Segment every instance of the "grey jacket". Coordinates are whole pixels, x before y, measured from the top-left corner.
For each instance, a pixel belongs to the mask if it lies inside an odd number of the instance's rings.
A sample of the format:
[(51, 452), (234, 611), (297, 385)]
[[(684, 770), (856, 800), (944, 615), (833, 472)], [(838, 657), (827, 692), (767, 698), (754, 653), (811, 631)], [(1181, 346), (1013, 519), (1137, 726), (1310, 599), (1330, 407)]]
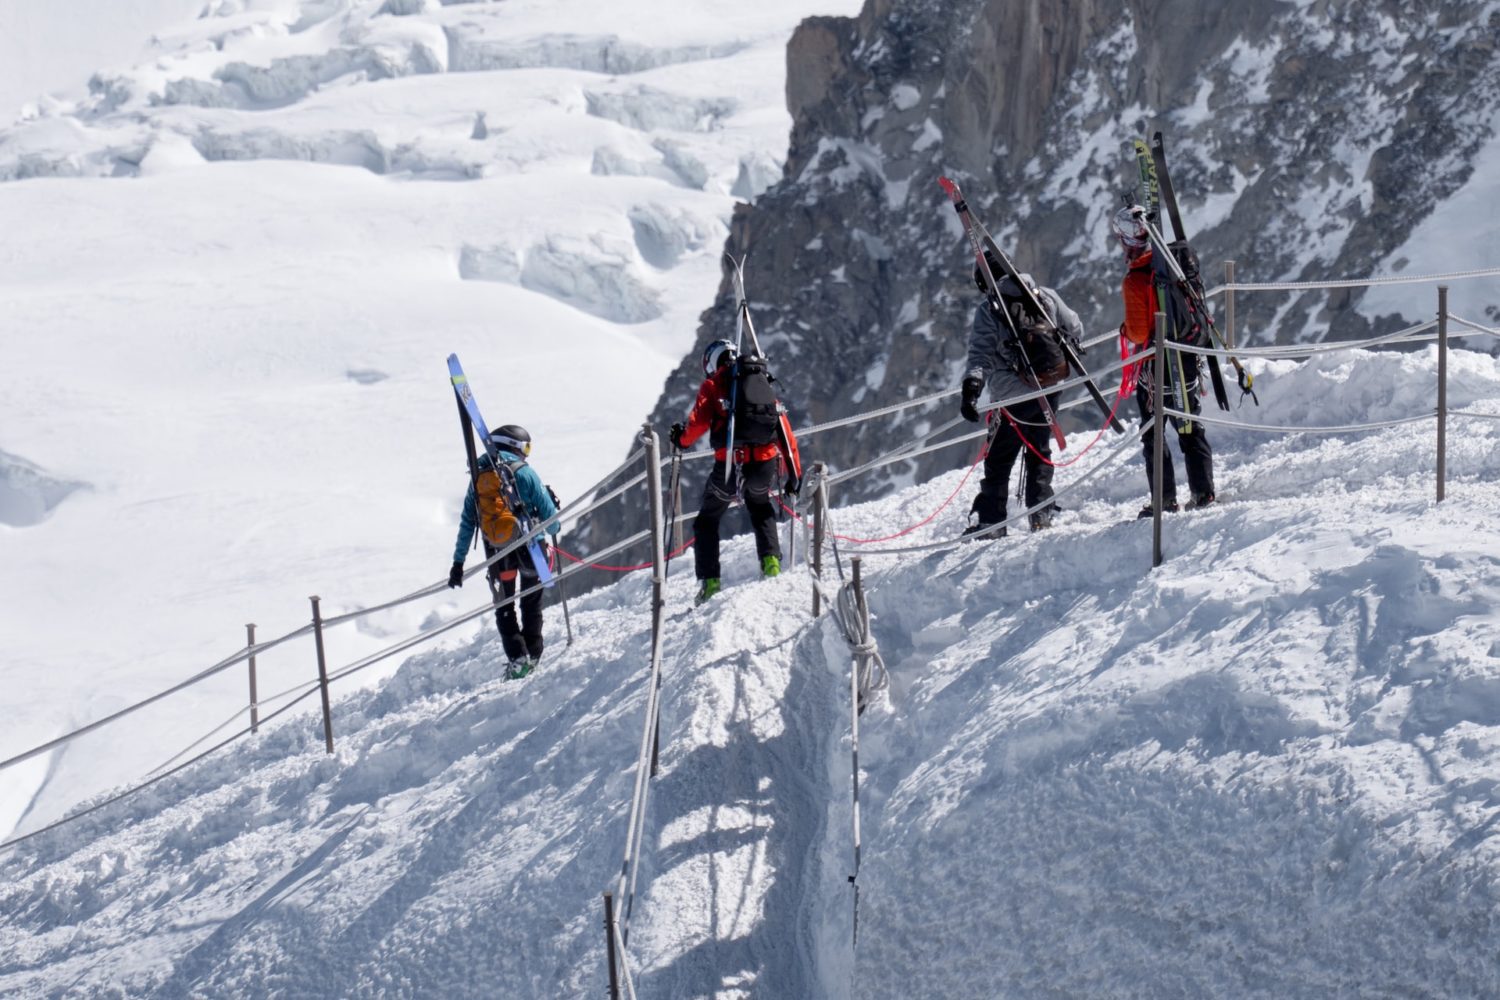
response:
[[(991, 310), (987, 295), (976, 308), (968, 341), (967, 366), (964, 377), (976, 376), (988, 383), (991, 400), (999, 400), (1035, 391), (1036, 387), (1022, 377), (1025, 366), (1009, 326)], [(1036, 291), (1040, 302), (1056, 322), (1062, 332), (1076, 342), (1082, 338), (1082, 326), (1078, 315), (1064, 303), (1054, 290), (1036, 284), (1029, 274), (1022, 274), (1023, 280)], [(1010, 278), (1001, 281), (1002, 292)]]

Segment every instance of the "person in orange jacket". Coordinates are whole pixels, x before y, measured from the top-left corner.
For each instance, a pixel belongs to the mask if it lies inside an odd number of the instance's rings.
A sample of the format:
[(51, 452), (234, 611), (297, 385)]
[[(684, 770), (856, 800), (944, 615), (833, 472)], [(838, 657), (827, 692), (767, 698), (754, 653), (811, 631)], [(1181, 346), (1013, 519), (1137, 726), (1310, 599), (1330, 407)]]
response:
[[(1125, 318), (1121, 326), (1122, 355), (1147, 350), (1154, 337), (1154, 317), (1159, 308), (1167, 314), (1169, 339), (1195, 344), (1198, 324), (1190, 301), (1182, 292), (1165, 262), (1157, 260), (1137, 205), (1119, 210), (1110, 225), (1126, 256), (1127, 270), (1121, 284)], [(1203, 422), (1170, 416), (1184, 463), (1193, 509), (1215, 503), (1213, 455)], [(1165, 406), (1195, 415), (1201, 412), (1201, 360), (1198, 354), (1168, 350), (1165, 354)], [(1141, 362), (1136, 373), (1136, 396), (1142, 424), (1146, 428), (1142, 438), (1148, 484), (1152, 487), (1154, 436), (1151, 419), (1154, 412), (1152, 359)], [(1169, 452), (1163, 465), (1163, 512), (1178, 512), (1177, 483)], [(1138, 515), (1145, 519), (1154, 515), (1150, 501)]]
[[(721, 591), (719, 522), (735, 498), (742, 497), (751, 522), (763, 577), (779, 576), (781, 555), (775, 506), (771, 496), (784, 457), (790, 472), (783, 491), (796, 494), (799, 485), (796, 452), (761, 359), (747, 358), (741, 362), (728, 340), (710, 342), (701, 357), (705, 376), (686, 422), (673, 424), (669, 440), (678, 449), (688, 449), (707, 432), (716, 462), (705, 484), (700, 510), (694, 522), (695, 571), (701, 586), (695, 602), (701, 604)], [(728, 454), (731, 415), (734, 419), (733, 456)]]

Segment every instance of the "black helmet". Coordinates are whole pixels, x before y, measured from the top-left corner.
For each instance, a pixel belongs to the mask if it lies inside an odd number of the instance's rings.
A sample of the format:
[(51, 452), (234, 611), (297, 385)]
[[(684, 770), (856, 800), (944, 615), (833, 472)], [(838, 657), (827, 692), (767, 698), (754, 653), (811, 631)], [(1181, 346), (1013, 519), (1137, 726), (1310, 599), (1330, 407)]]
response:
[(514, 424), (508, 424), (491, 430), (489, 436), (492, 443), (498, 447), (505, 448), (524, 457), (530, 454), (532, 443), (531, 435), (525, 428)]

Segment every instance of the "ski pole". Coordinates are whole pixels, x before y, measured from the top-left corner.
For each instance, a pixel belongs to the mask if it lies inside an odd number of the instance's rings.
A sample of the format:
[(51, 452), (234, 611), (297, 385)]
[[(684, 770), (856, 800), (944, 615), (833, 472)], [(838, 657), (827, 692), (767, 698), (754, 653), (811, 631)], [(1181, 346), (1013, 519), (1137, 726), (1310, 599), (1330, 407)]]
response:
[(570, 647), (573, 640), (573, 633), (571, 627), (570, 615), (567, 601), (566, 588), (563, 580), (557, 579), (557, 587), (561, 602), (564, 615), (566, 632), (567, 638), (566, 645)]
[[(681, 449), (674, 444), (669, 489), (671, 500), (668, 506), (669, 512), (663, 528), (663, 539), (669, 538), (680, 514), (680, 487)], [(673, 548), (669, 545), (664, 562), (663, 575), (664, 581), (669, 577)]]

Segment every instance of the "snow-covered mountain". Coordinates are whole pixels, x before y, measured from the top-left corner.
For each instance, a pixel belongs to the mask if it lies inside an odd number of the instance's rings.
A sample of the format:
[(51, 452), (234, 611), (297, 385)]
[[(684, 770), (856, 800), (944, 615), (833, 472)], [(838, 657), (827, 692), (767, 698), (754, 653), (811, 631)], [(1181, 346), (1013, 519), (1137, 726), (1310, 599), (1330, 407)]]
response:
[[(811, 620), (806, 570), (758, 581), (748, 538), (726, 546), (727, 591), (697, 610), (686, 573), (668, 580), (661, 744), (628, 947), (640, 997), (1472, 997), (1500, 992), (1496, 767), (1500, 767), (1500, 425), (1471, 419), (1451, 442), (1449, 499), (1433, 503), (1431, 423), (1345, 436), (1218, 434), (1223, 504), (1166, 520), (1166, 562), (1151, 570), (1151, 524), (1133, 519), (1142, 479), (1134, 446), (1103, 443), (1058, 477), (1066, 512), (1053, 531), (911, 555), (866, 555), (863, 574), (890, 683), (861, 719), (862, 848), (855, 947), (847, 647), (829, 619)], [(97, 813), (26, 842), (0, 859), (0, 992), (16, 996), (452, 996), (538, 998), (602, 995), (607, 981), (600, 895), (618, 878), (645, 703), (650, 581), (639, 573), (575, 603), (575, 642), (523, 682), (498, 681), (494, 639), (415, 657), (381, 688), (336, 702), (337, 754), (326, 756), (316, 724), (289, 723)], [(1425, 409), (1437, 362), (1432, 348), (1413, 354), (1349, 354), (1303, 363), (1252, 363), (1263, 389), (1288, 402), (1276, 422), (1327, 425), (1404, 416)], [(974, 485), (961, 471), (833, 515), (840, 535), (879, 537), (952, 504), (902, 544), (951, 538)], [(1452, 357), (1454, 406), (1500, 414), (1500, 362), (1461, 351)]]
[[(803, 23), (789, 46), (788, 102), (796, 122), (786, 177), (738, 216), (731, 249), (751, 256), (746, 275), (765, 341), (794, 416), (816, 423), (958, 385), (974, 299), (972, 256), (936, 178), (950, 173), (1020, 267), (1061, 292), (1093, 336), (1119, 326), (1121, 259), (1107, 221), (1140, 184), (1130, 141), (1163, 129), (1182, 213), (1211, 287), (1222, 281), (1222, 261), (1234, 259), (1239, 282), (1294, 281), (1442, 272), (1500, 266), (1500, 233), (1484, 222), (1500, 213), (1494, 179), (1499, 170), (1500, 4), (1493, 0), (1316, 3), (1257, 0), (1236, 3), (1012, 0), (869, 0), (856, 18), (821, 17)], [(1424, 297), (1376, 289), (1239, 295), (1239, 340), (1258, 343), (1355, 338), (1429, 318), (1437, 305), (1431, 287)], [(937, 474), (959, 459), (945, 450), (852, 486), (864, 498)], [(872, 424), (821, 452), (835, 467), (850, 468), (886, 451), (890, 428)], [(1454, 283), (1452, 308), (1479, 321), (1500, 321), (1500, 278)], [(689, 406), (699, 375), (691, 352), (670, 378), (653, 417), (664, 428)], [(727, 284), (698, 332), (698, 347), (733, 330), (734, 304)], [(946, 401), (928, 413), (934, 423), (954, 415)]]
[[(328, 614), (385, 601), (446, 575), (466, 473), (444, 358), (458, 352), (490, 421), (523, 423), (536, 439), (535, 465), (566, 501), (613, 466), (684, 350), (715, 287), (731, 208), (778, 178), (791, 124), (784, 103), (785, 41), (805, 14), (853, 12), (855, 0), (620, 4), (583, 0), (450, 4), (372, 0), (211, 0), (194, 20), (141, 22), (76, 89), (36, 102), (0, 136), (0, 556), (0, 679), (15, 717), (0, 736), (0, 760), (180, 680), (234, 652), (253, 620), (265, 638), (307, 622), (314, 592)], [(247, 703), (242, 671), (170, 699), (159, 712), (0, 774), (0, 829), (34, 828), (86, 795), (142, 775)], [(329, 634), (335, 663), (370, 651), (457, 603), (434, 598)], [(7, 53), (70, 28), (74, 4), (4, 7)], [(305, 681), (314, 667), (306, 657), (271, 653), (259, 665), (263, 693)]]

